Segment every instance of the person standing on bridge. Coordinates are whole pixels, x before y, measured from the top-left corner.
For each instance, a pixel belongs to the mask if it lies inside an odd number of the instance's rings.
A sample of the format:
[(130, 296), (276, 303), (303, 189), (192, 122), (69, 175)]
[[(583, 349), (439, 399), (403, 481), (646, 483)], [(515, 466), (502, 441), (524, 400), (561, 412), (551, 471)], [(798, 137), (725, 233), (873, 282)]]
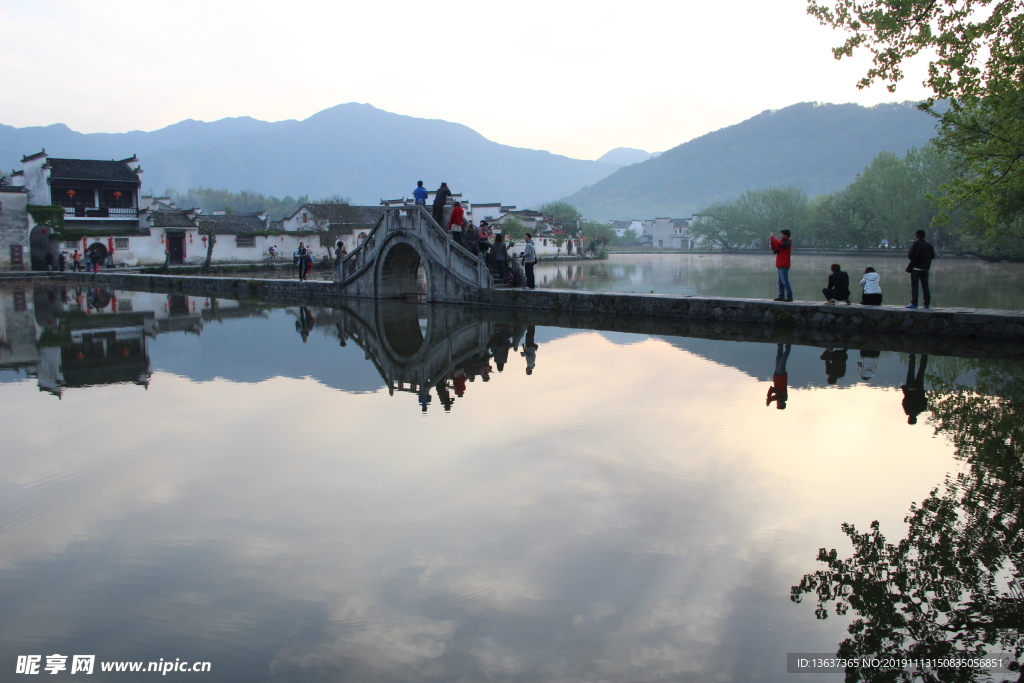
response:
[(417, 182), (417, 186), (413, 193), (415, 201), (415, 205), (420, 205), (425, 206), (428, 195), (428, 192), (423, 185), (423, 181), (421, 180)]
[(772, 253), (776, 254), (776, 266), (778, 273), (778, 282), (779, 294), (775, 301), (793, 302), (793, 295), (789, 280), (789, 274), (791, 263), (792, 242), (790, 229), (780, 230), (782, 240), (776, 239), (773, 232), (769, 235)]
[(451, 231), (451, 235), (457, 242), (462, 243), (462, 236), (464, 217), (464, 210), (459, 202), (455, 202), (447, 225), (448, 229)]
[(309, 249), (305, 247), (304, 242), (300, 242), (298, 248), (294, 254), (294, 259), (298, 269), (299, 280), (301, 281), (306, 279), (308, 273), (310, 261), (310, 254)]
[(442, 182), (434, 197), (432, 208), (432, 214), (435, 221), (440, 226), (443, 221), (444, 208), (448, 200), (452, 195), (448, 187), (446, 182)]

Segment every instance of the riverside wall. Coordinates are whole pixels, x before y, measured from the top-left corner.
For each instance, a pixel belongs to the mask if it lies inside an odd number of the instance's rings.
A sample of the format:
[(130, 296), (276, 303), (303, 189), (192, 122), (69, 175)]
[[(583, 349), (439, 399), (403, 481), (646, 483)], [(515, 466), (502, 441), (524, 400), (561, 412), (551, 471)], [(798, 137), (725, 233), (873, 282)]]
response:
[[(778, 327), (902, 335), (1024, 341), (1024, 311), (957, 308), (944, 308), (911, 310), (892, 306), (829, 305), (819, 302), (779, 302), (755, 299), (541, 289), (495, 289), (466, 296), (459, 304), (499, 309), (515, 309), (541, 312), (726, 323), (746, 323), (764, 327)], [(341, 306), (348, 299), (331, 282), (271, 279), (106, 273), (95, 274), (72, 273), (20, 280), (40, 284), (61, 280), (134, 290), (181, 292), (201, 296), (243, 299), (258, 298), (272, 301)]]

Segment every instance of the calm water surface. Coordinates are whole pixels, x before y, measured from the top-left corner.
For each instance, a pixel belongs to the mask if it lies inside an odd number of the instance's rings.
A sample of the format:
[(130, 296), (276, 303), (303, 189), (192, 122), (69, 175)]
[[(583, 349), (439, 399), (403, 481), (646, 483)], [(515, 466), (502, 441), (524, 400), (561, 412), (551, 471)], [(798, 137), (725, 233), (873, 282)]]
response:
[[(1014, 652), (1021, 615), (1021, 418), (1024, 396), (1020, 362), (545, 327), (514, 319), (478, 319), (471, 310), (363, 303), (352, 309), (290, 308), (162, 294), (66, 289), (0, 293), (0, 394), (4, 444), (0, 479), (0, 680), (13, 680), (18, 655), (95, 654), (98, 681), (152, 680), (153, 674), (101, 674), (102, 661), (210, 661), (212, 674), (168, 674), (172, 678), (229, 681), (839, 681), (843, 674), (786, 674), (786, 652), (905, 655), (922, 639), (927, 653)], [(870, 536), (875, 519), (891, 550), (857, 555), (842, 523)], [(786, 390), (785, 410), (767, 402), (770, 390)], [(819, 548), (837, 549), (832, 565), (818, 560)], [(859, 596), (890, 596), (865, 604)]]
[[(589, 261), (579, 264), (569, 261), (540, 263), (535, 270), (539, 286), (576, 289), (755, 298), (774, 298), (778, 294), (774, 256), (769, 255), (678, 254), (614, 254), (606, 261)], [(983, 262), (974, 260), (940, 259), (933, 263), (930, 282), (934, 307), (978, 307), (1018, 310), (1024, 309), (1024, 264)], [(794, 255), (791, 282), (796, 300), (823, 301), (821, 290), (826, 286), (831, 264), (837, 262), (849, 273), (856, 303), (860, 300), (859, 279), (868, 265), (880, 273), (885, 304), (907, 305), (910, 301), (909, 276), (904, 271), (907, 261), (901, 258), (861, 257), (852, 252), (850, 256), (814, 256)]]

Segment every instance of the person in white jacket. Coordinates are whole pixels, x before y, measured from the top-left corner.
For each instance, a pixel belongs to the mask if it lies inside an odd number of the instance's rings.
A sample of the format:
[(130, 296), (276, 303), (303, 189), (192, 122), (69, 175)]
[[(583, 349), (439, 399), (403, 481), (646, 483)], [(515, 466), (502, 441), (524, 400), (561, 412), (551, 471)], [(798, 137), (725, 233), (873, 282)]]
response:
[(867, 267), (860, 282), (863, 287), (862, 301), (862, 305), (882, 305), (882, 290), (880, 286), (880, 277), (873, 267)]

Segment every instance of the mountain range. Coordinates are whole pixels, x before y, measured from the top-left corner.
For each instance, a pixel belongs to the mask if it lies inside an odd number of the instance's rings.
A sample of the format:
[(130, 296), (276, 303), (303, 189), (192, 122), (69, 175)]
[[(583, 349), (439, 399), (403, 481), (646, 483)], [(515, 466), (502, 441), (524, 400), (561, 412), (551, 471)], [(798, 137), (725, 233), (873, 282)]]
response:
[(158, 193), (201, 186), (239, 191), (248, 190), (275, 196), (348, 196), (357, 204), (376, 205), (380, 200), (409, 196), (418, 179), (432, 189), (442, 181), (474, 202), (500, 202), (526, 208), (561, 197), (579, 207), (589, 219), (686, 217), (714, 201), (733, 198), (748, 189), (794, 185), (813, 195), (845, 187), (881, 150), (901, 153), (934, 137), (934, 120), (909, 103), (871, 106), (804, 103), (769, 111), (682, 144), (659, 155), (632, 148), (615, 148), (596, 161), (575, 159), (543, 151), (501, 145), (460, 124), (388, 113), (367, 104), (347, 103), (327, 109), (305, 119), (268, 122), (242, 116), (207, 123), (188, 119), (155, 131), (81, 134), (62, 124), (20, 128), (0, 124), (0, 169), (18, 169), (21, 157), (45, 149), (53, 157), (110, 159), (140, 156), (145, 190)]
[(568, 194), (611, 173), (617, 165), (499, 144), (460, 124), (388, 113), (367, 104), (348, 103), (329, 108), (301, 121), (266, 122), (246, 117), (225, 119), (209, 123), (188, 120), (151, 132), (81, 134), (62, 124), (23, 128), (0, 125), (0, 169), (20, 168), (20, 157), (45, 149), (50, 156), (78, 158), (127, 158), (137, 153), (141, 162), (145, 189), (159, 193), (171, 188), (181, 191), (197, 186), (254, 191), (271, 195), (348, 196), (357, 204), (376, 205), (380, 200), (409, 196), (419, 179), (432, 190), (442, 181), (474, 202), (499, 202), (525, 207)]
[(732, 199), (748, 189), (795, 186), (811, 195), (843, 189), (883, 150), (902, 155), (912, 147), (920, 147), (935, 136), (935, 120), (911, 103), (885, 104), (868, 108), (854, 104), (827, 104), (801, 103), (777, 110), (769, 110), (742, 122), (698, 137), (645, 161), (621, 168), (603, 179), (564, 198), (592, 219), (641, 219), (657, 217), (687, 217), (715, 201)]

